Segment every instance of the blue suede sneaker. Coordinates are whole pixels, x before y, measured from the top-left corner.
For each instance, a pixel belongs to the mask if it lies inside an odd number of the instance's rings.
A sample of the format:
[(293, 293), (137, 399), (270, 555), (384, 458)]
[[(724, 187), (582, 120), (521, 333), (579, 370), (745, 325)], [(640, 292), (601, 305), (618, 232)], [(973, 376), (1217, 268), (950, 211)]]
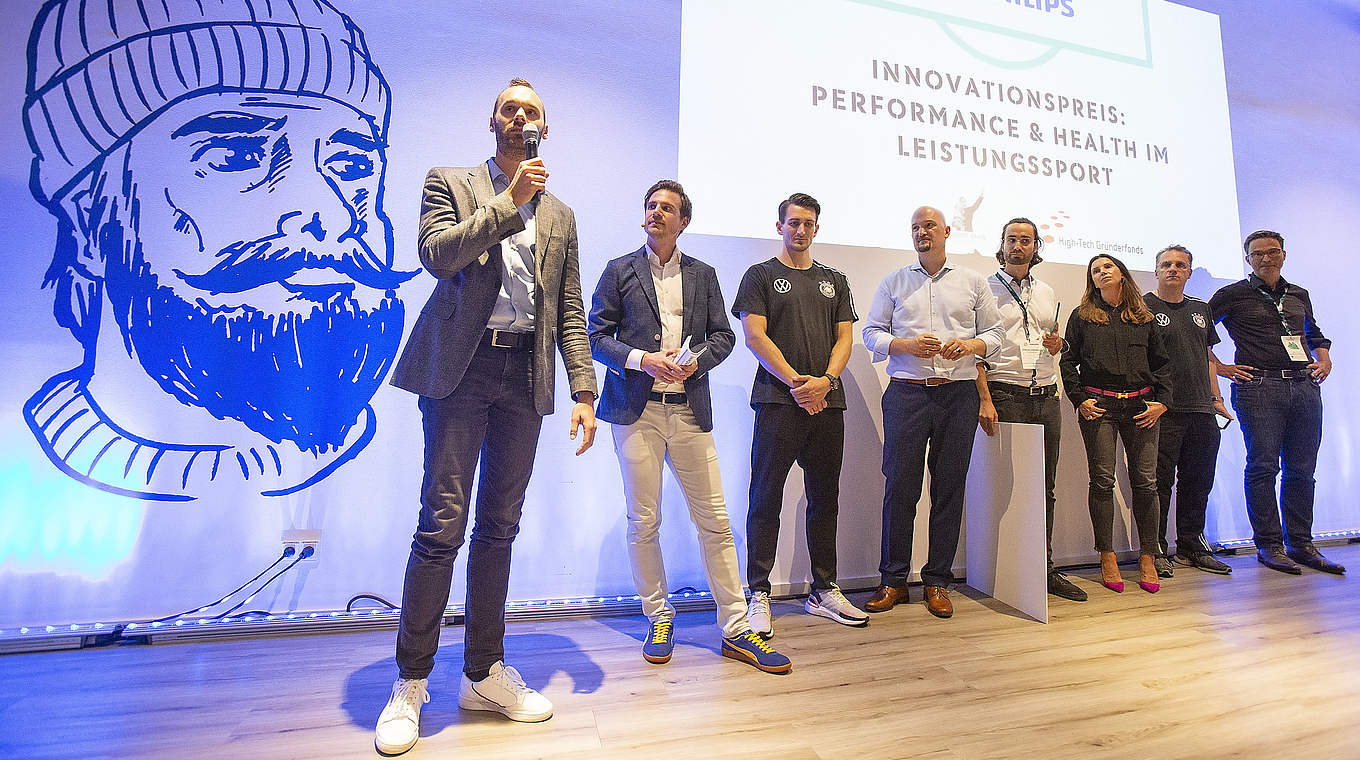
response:
[(671, 659), (674, 645), (674, 636), (671, 619), (659, 619), (651, 623), (650, 633), (644, 642), (642, 651), (644, 659), (648, 662), (656, 664), (665, 664)]
[(753, 632), (749, 631), (734, 637), (723, 637), (722, 642), (722, 656), (745, 662), (762, 671), (778, 674), (788, 673), (791, 669), (791, 662), (789, 658), (772, 649), (766, 641)]

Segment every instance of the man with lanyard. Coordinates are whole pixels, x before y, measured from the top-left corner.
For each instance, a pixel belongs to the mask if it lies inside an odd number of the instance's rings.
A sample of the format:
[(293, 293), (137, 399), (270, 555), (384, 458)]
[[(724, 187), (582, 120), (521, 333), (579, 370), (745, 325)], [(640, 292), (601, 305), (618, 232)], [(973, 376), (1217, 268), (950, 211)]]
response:
[(1203, 536), (1208, 498), (1213, 482), (1221, 435), (1214, 414), (1232, 421), (1233, 417), (1225, 408), (1209, 354), (1210, 347), (1220, 341), (1207, 303), (1184, 294), (1185, 285), (1193, 270), (1192, 255), (1184, 246), (1170, 245), (1155, 256), (1156, 292), (1144, 294), (1144, 300), (1154, 317), (1153, 327), (1161, 336), (1171, 360), (1173, 382), (1170, 397), (1165, 400), (1169, 408), (1160, 419), (1157, 478), (1160, 509), (1159, 536), (1160, 555), (1153, 559), (1159, 577), (1173, 577), (1166, 536), (1174, 482), (1176, 492), (1177, 514), (1177, 542), (1175, 560), (1181, 564), (1224, 576), (1231, 573), (1231, 567), (1215, 558)]
[(987, 435), (994, 435), (997, 422), (1038, 424), (1044, 427), (1045, 486), (1048, 566), (1047, 593), (1073, 601), (1087, 601), (1087, 594), (1053, 567), (1051, 540), (1054, 521), (1055, 487), (1062, 427), (1060, 403), (1057, 392), (1056, 356), (1064, 344), (1057, 332), (1058, 304), (1052, 287), (1032, 276), (1032, 267), (1042, 261), (1040, 254), (1043, 245), (1034, 222), (1021, 216), (1006, 223), (996, 257), (1002, 268), (986, 280), (996, 301), (1004, 335), (997, 349), (989, 353), (978, 366), (977, 386), (980, 398), (979, 423)]
[(975, 386), (977, 357), (996, 351), (1003, 337), (995, 300), (982, 275), (947, 261), (946, 242), (951, 231), (938, 208), (920, 207), (911, 217), (911, 234), (918, 260), (887, 275), (876, 291), (862, 337), (875, 362), (886, 360), (890, 381), (882, 399), (884, 434), (883, 471), (886, 479), (880, 569), (881, 585), (865, 605), (870, 612), (883, 612), (907, 600), (915, 517), (929, 451), (930, 489), (929, 544), (927, 560), (921, 571), (927, 610), (938, 618), (951, 618), (954, 609), (948, 595), (963, 513), (965, 487), (980, 400)]
[[(1232, 403), (1240, 420), (1248, 455), (1244, 475), (1246, 500), (1259, 562), (1273, 570), (1301, 575), (1300, 564), (1328, 573), (1343, 574), (1346, 568), (1326, 559), (1313, 545), (1314, 473), (1322, 432), (1322, 408), (1319, 385), (1331, 373), (1330, 344), (1315, 321), (1308, 291), (1284, 280), (1280, 272), (1286, 256), (1282, 234), (1267, 229), (1250, 233), (1242, 245), (1253, 273), (1243, 280), (1221, 288), (1210, 300), (1210, 310), (1224, 325), (1236, 345), (1235, 365), (1220, 365), (1219, 374), (1232, 380)], [(1274, 480), (1283, 468), (1278, 506)]]

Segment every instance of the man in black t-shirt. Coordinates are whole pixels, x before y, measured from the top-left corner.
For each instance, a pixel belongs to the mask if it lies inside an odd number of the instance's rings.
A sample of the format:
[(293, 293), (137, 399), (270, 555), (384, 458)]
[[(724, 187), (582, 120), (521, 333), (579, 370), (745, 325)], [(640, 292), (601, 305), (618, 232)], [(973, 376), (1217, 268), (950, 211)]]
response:
[[(1326, 380), (1332, 368), (1329, 352), (1331, 344), (1315, 321), (1308, 291), (1283, 279), (1281, 272), (1286, 256), (1282, 235), (1269, 229), (1249, 233), (1243, 244), (1246, 261), (1254, 272), (1247, 278), (1219, 289), (1209, 302), (1215, 318), (1223, 323), (1236, 346), (1235, 364), (1220, 366), (1218, 375), (1232, 379), (1232, 403), (1239, 416), (1247, 452), (1244, 476), (1246, 500), (1259, 562), (1269, 568), (1291, 574), (1301, 574), (1300, 564), (1328, 573), (1343, 574), (1346, 568), (1325, 558), (1313, 545), (1314, 474), (1322, 433), (1322, 407), (1319, 384)], [(1274, 487), (1282, 469), (1278, 504)]]
[(1159, 577), (1173, 576), (1166, 536), (1174, 483), (1177, 503), (1177, 542), (1175, 560), (1181, 564), (1217, 574), (1229, 574), (1232, 568), (1214, 557), (1203, 535), (1208, 497), (1212, 488), (1221, 435), (1214, 414), (1230, 419), (1211, 367), (1209, 348), (1220, 341), (1207, 302), (1184, 295), (1185, 285), (1192, 272), (1192, 253), (1181, 245), (1171, 245), (1159, 252), (1155, 259), (1156, 292), (1143, 295), (1153, 315), (1153, 329), (1159, 333), (1170, 357), (1173, 377), (1167, 412), (1161, 415), (1157, 467), (1157, 485), (1160, 505), (1159, 544), (1161, 554), (1154, 559)]
[(812, 578), (806, 611), (849, 626), (866, 626), (868, 617), (846, 599), (836, 585), (836, 536), (840, 474), (843, 454), (845, 396), (839, 377), (849, 360), (852, 342), (852, 326), (857, 317), (845, 275), (812, 259), (810, 248), (818, 228), (820, 204), (808, 194), (796, 193), (780, 204), (776, 227), (784, 244), (779, 256), (749, 267), (742, 280), (731, 311), (742, 321), (746, 344), (759, 361), (750, 401), (756, 412), (747, 525), (748, 581), (751, 592), (748, 617), (752, 630), (768, 639), (773, 633), (769, 604), (770, 574), (776, 556), (784, 483), (795, 460), (804, 471), (806, 499), (806, 533)]

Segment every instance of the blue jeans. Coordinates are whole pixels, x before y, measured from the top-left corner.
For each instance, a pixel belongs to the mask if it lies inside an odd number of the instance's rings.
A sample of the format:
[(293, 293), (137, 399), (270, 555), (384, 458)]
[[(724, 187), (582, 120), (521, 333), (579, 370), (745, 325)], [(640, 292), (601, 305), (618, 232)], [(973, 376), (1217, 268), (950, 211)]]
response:
[(424, 430), (424, 477), (419, 520), (406, 570), (396, 656), (401, 678), (427, 678), (439, 643), (440, 624), (448, 601), (455, 557), (465, 538), (474, 478), (480, 459), (481, 475), (477, 485), (476, 512), (468, 558), (465, 612), (464, 672), (474, 681), (485, 678), (491, 666), (503, 659), (504, 615), (513, 539), (516, 535), (542, 421), (534, 406), (531, 380), (533, 351), (511, 351), (479, 346), (461, 382), (446, 399), (419, 398)]
[(1078, 419), (1087, 454), (1089, 481), (1088, 502), (1097, 552), (1113, 552), (1114, 492), (1116, 481), (1116, 436), (1123, 440), (1130, 483), (1133, 492), (1131, 508), (1138, 534), (1140, 554), (1159, 555), (1158, 535), (1159, 511), (1156, 474), (1159, 424), (1149, 429), (1137, 427), (1132, 417), (1147, 408), (1142, 398), (1120, 399), (1098, 398), (1097, 405), (1106, 410), (1104, 415), (1094, 420)]
[[(1298, 548), (1311, 544), (1315, 485), (1314, 474), (1322, 433), (1322, 405), (1319, 387), (1309, 379), (1258, 378), (1244, 383), (1234, 383), (1231, 388), (1231, 400), (1240, 422), (1247, 451), (1244, 479), (1246, 501), (1255, 544), (1259, 547), (1277, 547), (1283, 544)], [(1276, 479), (1283, 469), (1278, 504), (1276, 498)]]

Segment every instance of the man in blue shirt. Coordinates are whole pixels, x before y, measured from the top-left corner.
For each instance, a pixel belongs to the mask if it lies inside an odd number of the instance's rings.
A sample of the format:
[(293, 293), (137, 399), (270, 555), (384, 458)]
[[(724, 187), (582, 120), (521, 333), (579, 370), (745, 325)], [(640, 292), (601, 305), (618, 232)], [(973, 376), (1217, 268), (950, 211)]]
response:
[(1003, 336), (996, 303), (983, 275), (948, 263), (945, 243), (951, 231), (938, 208), (917, 208), (911, 219), (911, 235), (919, 261), (887, 275), (876, 292), (862, 336), (875, 361), (887, 360), (890, 382), (882, 400), (884, 424), (883, 472), (887, 480), (883, 512), (881, 585), (866, 605), (868, 611), (881, 612), (909, 599), (908, 592), (915, 513), (923, 483), (927, 444), (930, 448), (931, 498), (929, 557), (921, 572), (928, 611), (944, 619), (954, 613), (948, 593), (961, 525), (966, 479), (980, 403), (976, 384), (977, 358), (997, 349)]

